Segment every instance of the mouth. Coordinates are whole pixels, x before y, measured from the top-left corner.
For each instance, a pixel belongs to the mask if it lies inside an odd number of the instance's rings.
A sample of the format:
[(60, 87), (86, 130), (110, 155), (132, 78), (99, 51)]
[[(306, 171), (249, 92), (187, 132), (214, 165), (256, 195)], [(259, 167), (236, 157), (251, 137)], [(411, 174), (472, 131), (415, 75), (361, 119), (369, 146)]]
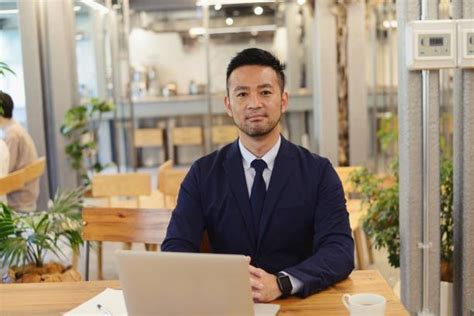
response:
[(256, 121), (260, 121), (266, 118), (266, 115), (262, 114), (257, 114), (259, 115), (252, 115), (247, 117), (247, 120), (252, 122)]

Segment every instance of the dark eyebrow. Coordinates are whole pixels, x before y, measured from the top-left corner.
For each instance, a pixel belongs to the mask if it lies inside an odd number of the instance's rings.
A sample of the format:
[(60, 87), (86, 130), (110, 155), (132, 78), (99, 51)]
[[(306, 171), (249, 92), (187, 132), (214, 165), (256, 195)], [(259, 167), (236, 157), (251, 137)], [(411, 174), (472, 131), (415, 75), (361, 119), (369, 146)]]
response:
[(258, 86), (259, 89), (264, 88), (273, 88), (273, 85), (272, 85), (268, 83), (264, 84)]
[(247, 86), (238, 86), (234, 88), (233, 91), (234, 92), (241, 91), (239, 90), (244, 90), (246, 91), (251, 89)]

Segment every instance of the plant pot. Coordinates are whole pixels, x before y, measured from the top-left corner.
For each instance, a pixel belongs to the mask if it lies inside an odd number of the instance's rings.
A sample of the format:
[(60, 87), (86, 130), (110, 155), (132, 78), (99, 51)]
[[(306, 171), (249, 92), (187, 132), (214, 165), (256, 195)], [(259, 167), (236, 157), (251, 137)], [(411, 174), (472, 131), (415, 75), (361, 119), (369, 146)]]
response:
[(448, 282), (441, 282), (440, 289), (440, 315), (443, 316), (452, 316), (453, 314), (453, 284)]
[(8, 271), (2, 278), (3, 283), (27, 283), (50, 282), (64, 282), (81, 281), (81, 274), (71, 267), (65, 267), (59, 263), (50, 263), (45, 265), (42, 267), (37, 267), (31, 264), (24, 267), (11, 267)]
[(452, 283), (453, 281), (453, 264), (454, 263), (443, 260), (441, 260), (440, 266), (441, 280), (443, 281)]

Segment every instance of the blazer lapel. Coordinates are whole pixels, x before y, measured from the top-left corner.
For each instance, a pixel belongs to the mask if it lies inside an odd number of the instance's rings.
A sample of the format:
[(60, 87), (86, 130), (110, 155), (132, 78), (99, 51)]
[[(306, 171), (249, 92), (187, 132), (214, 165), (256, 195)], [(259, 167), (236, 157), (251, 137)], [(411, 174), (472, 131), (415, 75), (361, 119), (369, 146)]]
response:
[(281, 145), (276, 158), (264, 204), (264, 206), (260, 226), (258, 229), (257, 252), (272, 214), (274, 212), (275, 206), (278, 201), (282, 191), (296, 165), (293, 162), (294, 158), (292, 154), (290, 145), (288, 141), (282, 137), (281, 140)]
[(232, 145), (227, 154), (227, 156), (223, 163), (224, 169), (225, 171), (239, 209), (246, 225), (247, 232), (251, 239), (252, 245), (256, 244), (255, 224), (252, 216), (251, 209), (245, 177), (240, 150), (238, 144), (238, 139)]

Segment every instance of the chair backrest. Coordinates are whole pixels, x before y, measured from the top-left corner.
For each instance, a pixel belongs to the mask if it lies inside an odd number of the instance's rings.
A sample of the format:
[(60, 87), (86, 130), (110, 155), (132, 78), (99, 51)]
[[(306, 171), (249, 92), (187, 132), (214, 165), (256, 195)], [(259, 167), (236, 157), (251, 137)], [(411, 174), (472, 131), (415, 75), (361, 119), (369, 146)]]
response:
[(132, 197), (133, 196), (151, 195), (151, 175), (148, 173), (124, 173), (122, 174), (98, 174), (93, 176), (92, 181), (92, 197), (103, 197), (126, 196)]
[(27, 183), (40, 177), (44, 174), (46, 167), (46, 158), (44, 157), (40, 157), (35, 161), (24, 168), (25, 178), (25, 183)]
[(170, 208), (174, 208), (181, 184), (188, 171), (187, 169), (174, 169), (172, 161), (168, 160), (158, 168), (158, 190), (163, 194), (165, 207)]
[(356, 193), (354, 187), (350, 181), (350, 176), (352, 172), (359, 170), (363, 167), (360, 166), (349, 166), (345, 167), (336, 167), (335, 169), (342, 183), (344, 191), (346, 198), (348, 198), (351, 193)]
[(193, 127), (174, 127), (172, 130), (172, 142), (174, 146), (189, 145), (203, 145), (203, 131), (202, 127), (195, 126)]
[(82, 236), (84, 240), (91, 241), (104, 241), (127, 242), (161, 244), (166, 234), (166, 230), (172, 213), (169, 209), (155, 209), (125, 208), (87, 207), (82, 210), (83, 225)]
[(237, 128), (233, 125), (217, 125), (212, 127), (211, 131), (211, 135), (212, 143), (215, 144), (227, 144), (233, 142), (238, 136), (238, 132)]
[(141, 129), (136, 129), (134, 133), (134, 143), (135, 147), (156, 147), (163, 146), (163, 129), (159, 128), (143, 128)]
[(0, 178), (0, 195), (4, 195), (18, 190), (22, 188), (25, 184), (25, 171), (24, 169), (20, 169)]

